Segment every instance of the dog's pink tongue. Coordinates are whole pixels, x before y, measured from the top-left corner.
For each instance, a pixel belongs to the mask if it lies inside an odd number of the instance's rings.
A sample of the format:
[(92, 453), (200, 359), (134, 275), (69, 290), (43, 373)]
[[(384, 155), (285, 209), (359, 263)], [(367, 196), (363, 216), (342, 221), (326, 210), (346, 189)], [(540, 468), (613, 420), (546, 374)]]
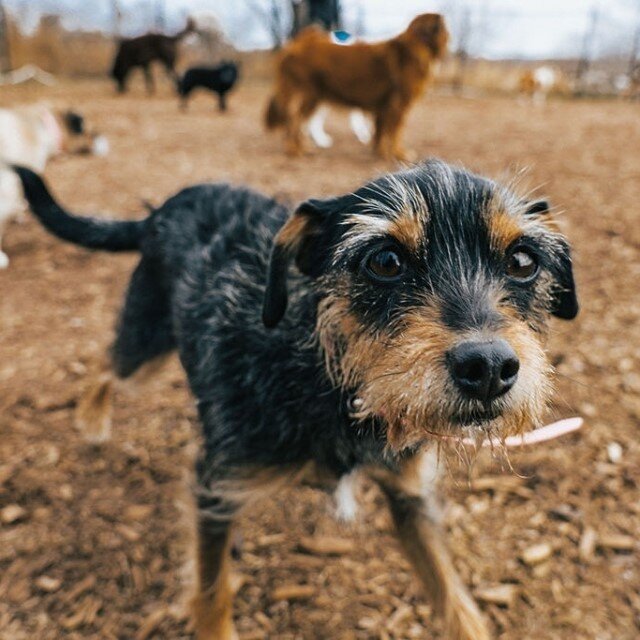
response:
[[(580, 417), (574, 417), (561, 420), (539, 428), (525, 434), (506, 437), (503, 442), (494, 438), (488, 437), (483, 441), (482, 446), (488, 447), (501, 445), (511, 448), (535, 444), (557, 438), (580, 429), (583, 425), (584, 420)], [(469, 445), (475, 445), (476, 441), (472, 438), (467, 437), (463, 439), (463, 443)]]

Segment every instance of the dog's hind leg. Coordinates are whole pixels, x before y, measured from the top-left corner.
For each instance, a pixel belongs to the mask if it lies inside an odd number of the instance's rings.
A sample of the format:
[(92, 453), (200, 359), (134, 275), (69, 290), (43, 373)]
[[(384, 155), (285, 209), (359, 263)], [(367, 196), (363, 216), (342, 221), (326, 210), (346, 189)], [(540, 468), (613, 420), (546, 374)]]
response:
[(314, 96), (304, 96), (295, 109), (294, 108), (287, 124), (287, 151), (289, 155), (298, 155), (303, 151), (302, 136), (302, 130), (303, 126), (316, 109), (318, 105), (318, 99)]
[(320, 148), (330, 148), (333, 143), (333, 139), (326, 131), (324, 126), (329, 112), (328, 107), (322, 106), (317, 109), (308, 122), (307, 130), (315, 145)]
[(226, 91), (222, 91), (218, 93), (219, 109), (220, 112), (224, 112), (227, 110), (226, 97)]
[(387, 498), (398, 538), (405, 553), (435, 604), (437, 610), (444, 619), (447, 640), (489, 640), (490, 635), (482, 614), (457, 573), (439, 526), (436, 507), (433, 494), (435, 487), (437, 458), (435, 452), (428, 452), (424, 458), (416, 457), (407, 463), (399, 475), (375, 470), (371, 473)]
[(99, 443), (109, 439), (111, 430), (111, 410), (113, 391), (125, 381), (140, 380), (156, 372), (165, 358), (176, 346), (171, 324), (169, 295), (155, 269), (143, 259), (134, 272), (119, 321), (115, 339), (108, 361), (102, 365), (78, 403), (75, 416), (76, 425), (89, 442)]
[(147, 94), (152, 96), (155, 92), (155, 85), (152, 70), (149, 64), (143, 65), (143, 70), (146, 88)]
[(369, 122), (363, 112), (359, 109), (355, 109), (350, 112), (349, 117), (351, 128), (358, 140), (364, 145), (370, 144), (372, 138), (372, 134)]
[(404, 122), (407, 109), (406, 105), (395, 103), (389, 105), (376, 115), (376, 128), (374, 136), (374, 149), (379, 156), (389, 160), (394, 159), (402, 161), (408, 159), (408, 154), (401, 148), (400, 139), (400, 134)]

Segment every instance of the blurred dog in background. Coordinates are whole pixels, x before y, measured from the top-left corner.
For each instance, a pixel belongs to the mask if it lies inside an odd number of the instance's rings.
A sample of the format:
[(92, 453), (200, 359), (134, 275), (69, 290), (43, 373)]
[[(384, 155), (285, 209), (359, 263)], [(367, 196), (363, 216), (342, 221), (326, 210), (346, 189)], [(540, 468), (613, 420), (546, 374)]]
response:
[(519, 81), (519, 88), (521, 95), (529, 101), (535, 104), (540, 105), (545, 103), (550, 93), (559, 86), (560, 79), (560, 75), (558, 71), (552, 67), (547, 65), (543, 65), (532, 69), (526, 69), (522, 74)]
[[(330, 148), (333, 143), (332, 137), (326, 132), (325, 123), (329, 114), (330, 110), (326, 105), (322, 105), (315, 112), (308, 122), (306, 128), (308, 133), (315, 145), (321, 148)], [(351, 129), (358, 140), (364, 145), (369, 144), (372, 138), (372, 131), (369, 121), (363, 112), (358, 109), (352, 109), (349, 113), (349, 121)]]
[(52, 156), (65, 153), (74, 154), (90, 153), (104, 156), (108, 151), (108, 143), (106, 138), (86, 128), (83, 116), (74, 111), (53, 109), (43, 103), (10, 109), (0, 109), (0, 268), (6, 268), (9, 263), (8, 257), (1, 249), (2, 234), (7, 223), (24, 209), (22, 190), (14, 172), (2, 166), (5, 164), (20, 164), (41, 173)]
[(201, 66), (189, 68), (178, 82), (178, 92), (181, 97), (181, 105), (183, 109), (186, 109), (189, 97), (194, 90), (198, 88), (206, 89), (215, 93), (218, 95), (219, 107), (219, 111), (225, 111), (227, 107), (226, 102), (226, 94), (233, 89), (239, 78), (239, 67), (234, 61), (222, 61), (218, 66)]
[(164, 34), (150, 33), (134, 38), (120, 40), (117, 52), (112, 67), (111, 76), (116, 82), (119, 93), (126, 92), (128, 76), (133, 69), (138, 67), (142, 69), (144, 74), (147, 92), (151, 95), (156, 90), (151, 69), (151, 63), (156, 61), (161, 63), (172, 80), (177, 83), (178, 77), (175, 68), (179, 43), (186, 36), (196, 31), (196, 23), (190, 18), (184, 29), (171, 37)]
[(326, 33), (316, 27), (310, 27), (302, 31), (282, 52), (277, 71), (276, 90), (267, 107), (265, 122), (268, 129), (284, 128), (286, 137), (286, 151), (294, 156), (302, 151), (301, 129), (304, 124), (322, 103), (328, 102), (372, 113), (375, 121), (374, 148), (377, 154), (386, 158), (406, 159), (407, 155), (400, 145), (399, 136), (408, 110), (424, 89), (431, 75), (434, 62), (443, 56), (447, 48), (448, 34), (443, 17), (438, 14), (424, 14), (415, 18), (404, 32), (393, 39), (373, 44), (359, 42), (346, 47), (332, 42)]

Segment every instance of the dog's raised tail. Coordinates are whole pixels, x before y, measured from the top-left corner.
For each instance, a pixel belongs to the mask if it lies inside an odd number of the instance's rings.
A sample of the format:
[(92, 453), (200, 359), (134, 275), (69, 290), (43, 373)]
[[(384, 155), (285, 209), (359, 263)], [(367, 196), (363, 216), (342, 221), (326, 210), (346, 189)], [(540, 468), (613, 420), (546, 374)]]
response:
[(25, 197), (33, 213), (47, 230), (61, 239), (88, 248), (115, 252), (126, 251), (134, 251), (139, 249), (144, 230), (145, 220), (131, 221), (108, 220), (91, 217), (76, 216), (66, 211), (55, 201), (41, 177), (29, 169), (18, 166), (12, 166), (22, 182)]

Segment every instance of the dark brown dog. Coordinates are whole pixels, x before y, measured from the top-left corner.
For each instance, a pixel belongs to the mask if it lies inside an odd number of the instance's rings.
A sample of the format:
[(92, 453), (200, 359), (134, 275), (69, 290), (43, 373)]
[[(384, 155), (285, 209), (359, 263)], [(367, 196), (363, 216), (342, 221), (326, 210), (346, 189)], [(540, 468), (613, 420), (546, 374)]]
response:
[(160, 62), (165, 68), (169, 76), (177, 83), (178, 79), (175, 69), (178, 44), (186, 35), (195, 31), (195, 23), (190, 18), (185, 28), (174, 36), (170, 36), (162, 34), (149, 33), (135, 38), (121, 40), (112, 66), (111, 75), (117, 84), (119, 92), (124, 93), (128, 76), (134, 68), (139, 67), (143, 69), (148, 94), (152, 94), (155, 90), (153, 78), (151, 71), (151, 63), (155, 61)]
[(443, 18), (438, 14), (424, 14), (415, 18), (403, 33), (390, 40), (374, 44), (359, 42), (347, 47), (333, 43), (326, 33), (315, 27), (306, 29), (284, 49), (278, 65), (276, 91), (269, 104), (266, 115), (266, 128), (284, 127), (286, 132), (286, 148), (288, 153), (295, 155), (301, 152), (301, 126), (323, 101), (364, 110), (373, 114), (375, 121), (374, 149), (379, 155), (389, 158), (406, 159), (406, 154), (399, 143), (399, 135), (406, 115), (413, 102), (421, 95), (430, 77), (434, 61), (442, 57), (446, 51), (448, 34)]

